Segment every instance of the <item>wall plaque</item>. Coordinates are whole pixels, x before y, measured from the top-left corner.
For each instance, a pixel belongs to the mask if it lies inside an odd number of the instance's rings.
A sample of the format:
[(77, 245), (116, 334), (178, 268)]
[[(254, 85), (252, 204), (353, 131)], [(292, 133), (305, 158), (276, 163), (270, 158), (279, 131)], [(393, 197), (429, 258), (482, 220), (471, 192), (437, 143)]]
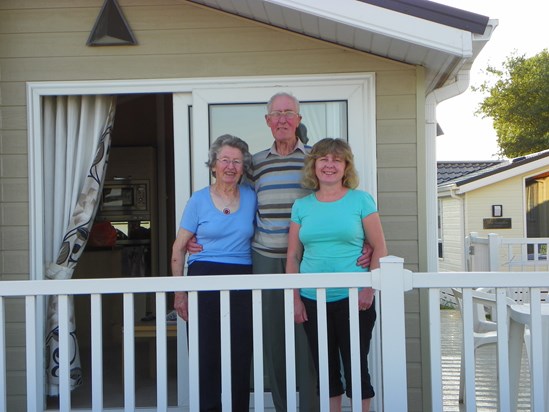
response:
[(511, 229), (512, 225), (511, 218), (487, 218), (483, 219), (483, 229)]

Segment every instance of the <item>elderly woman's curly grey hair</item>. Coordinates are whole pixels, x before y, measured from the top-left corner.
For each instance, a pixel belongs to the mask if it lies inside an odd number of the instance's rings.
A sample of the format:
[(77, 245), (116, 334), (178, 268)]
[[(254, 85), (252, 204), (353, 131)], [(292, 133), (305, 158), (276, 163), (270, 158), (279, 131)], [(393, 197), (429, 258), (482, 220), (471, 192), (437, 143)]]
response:
[(243, 157), (244, 175), (250, 170), (252, 162), (252, 156), (249, 151), (249, 147), (247, 143), (243, 140), (238, 137), (229, 134), (225, 134), (218, 137), (212, 144), (209, 151), (208, 158), (206, 165), (212, 172), (215, 177), (215, 172), (213, 172), (216, 160), (219, 153), (224, 146), (232, 147), (238, 149), (242, 152)]

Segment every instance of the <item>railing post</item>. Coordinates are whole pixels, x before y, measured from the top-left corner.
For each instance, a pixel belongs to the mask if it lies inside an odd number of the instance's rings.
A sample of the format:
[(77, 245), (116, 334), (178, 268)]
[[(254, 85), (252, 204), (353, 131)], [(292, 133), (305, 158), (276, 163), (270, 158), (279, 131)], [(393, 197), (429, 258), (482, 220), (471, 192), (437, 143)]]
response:
[(474, 271), (475, 265), (475, 256), (474, 252), (475, 248), (475, 241), (478, 237), (478, 232), (470, 232), (466, 239), (466, 249), (464, 250), (465, 256), (466, 266), (466, 270), (470, 272)]
[(382, 367), (383, 397), (383, 411), (388, 412), (408, 411), (407, 400), (406, 357), (404, 292), (411, 289), (411, 273), (403, 268), (404, 259), (393, 256), (389, 256), (380, 259), (380, 268), (373, 271), (372, 275), (375, 288), (380, 290), (380, 304), (381, 312), (380, 316), (381, 336)]
[(36, 297), (32, 295), (25, 298), (25, 323), (26, 349), (27, 395), (27, 411), (32, 412), (39, 411), (41, 406), (41, 400), (36, 396), (39, 394), (38, 381), (38, 376), (39, 374), (36, 369), (38, 354), (37, 345), (39, 341), (37, 334), (37, 323)]
[(489, 271), (492, 272), (500, 271), (500, 252), (501, 240), (500, 235), (493, 233), (488, 234), (489, 254)]
[(463, 253), (464, 251), (464, 267), (466, 271), (472, 271), (471, 266), (472, 268), (471, 257), (471, 245), (472, 247), (471, 233), (470, 235), (465, 237), (464, 246)]

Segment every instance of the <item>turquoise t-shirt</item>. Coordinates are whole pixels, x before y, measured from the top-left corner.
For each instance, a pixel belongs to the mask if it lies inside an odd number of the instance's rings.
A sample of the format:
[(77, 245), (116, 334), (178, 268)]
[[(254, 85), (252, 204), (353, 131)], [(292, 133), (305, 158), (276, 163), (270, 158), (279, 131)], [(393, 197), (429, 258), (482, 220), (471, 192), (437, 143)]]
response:
[(189, 255), (188, 264), (198, 261), (206, 261), (220, 263), (251, 265), (252, 261), (251, 256), (251, 244), (255, 227), (255, 217), (257, 201), (254, 190), (246, 185), (239, 185), (240, 191), (240, 208), (235, 212), (227, 215), (216, 208), (211, 198), (209, 187), (204, 188), (192, 194), (187, 204), (180, 222), (180, 227), (196, 234), (197, 242), (203, 246), (202, 252)]
[[(315, 193), (296, 200), (293, 206), (291, 220), (300, 225), (299, 238), (303, 245), (304, 249), (302, 261), (300, 267), (300, 273), (353, 272), (363, 272), (367, 270), (356, 265), (356, 261), (362, 253), (365, 235), (361, 220), (378, 210), (372, 197), (369, 193), (358, 190), (350, 190), (340, 199), (333, 202), (321, 202), (316, 199)], [(348, 297), (348, 288), (329, 288), (326, 292), (328, 302), (344, 299)], [(301, 292), (301, 296), (316, 300), (316, 290), (304, 288)]]

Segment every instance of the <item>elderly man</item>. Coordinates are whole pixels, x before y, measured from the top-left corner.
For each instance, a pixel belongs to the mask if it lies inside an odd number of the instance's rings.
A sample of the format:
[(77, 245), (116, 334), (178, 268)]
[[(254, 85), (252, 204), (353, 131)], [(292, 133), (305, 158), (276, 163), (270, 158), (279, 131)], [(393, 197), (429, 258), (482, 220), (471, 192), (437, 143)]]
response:
[[(257, 226), (252, 244), (253, 273), (258, 274), (285, 273), (288, 231), (292, 205), (296, 199), (307, 195), (309, 191), (301, 187), (302, 169), (305, 157), (310, 150), (310, 146), (305, 146), (295, 135), (301, 120), (299, 112), (299, 101), (288, 93), (277, 93), (269, 101), (265, 118), (274, 138), (272, 147), (254, 155), (252, 173), (248, 178), (254, 186), (258, 200), (258, 209), (256, 217)], [(283, 290), (271, 290), (263, 292), (264, 340), (265, 368), (268, 375), (273, 401), (277, 411), (286, 411), (286, 371), (285, 366), (284, 299)], [(302, 325), (296, 325), (296, 370), (300, 411), (319, 411), (319, 402), (317, 392), (317, 376)]]

